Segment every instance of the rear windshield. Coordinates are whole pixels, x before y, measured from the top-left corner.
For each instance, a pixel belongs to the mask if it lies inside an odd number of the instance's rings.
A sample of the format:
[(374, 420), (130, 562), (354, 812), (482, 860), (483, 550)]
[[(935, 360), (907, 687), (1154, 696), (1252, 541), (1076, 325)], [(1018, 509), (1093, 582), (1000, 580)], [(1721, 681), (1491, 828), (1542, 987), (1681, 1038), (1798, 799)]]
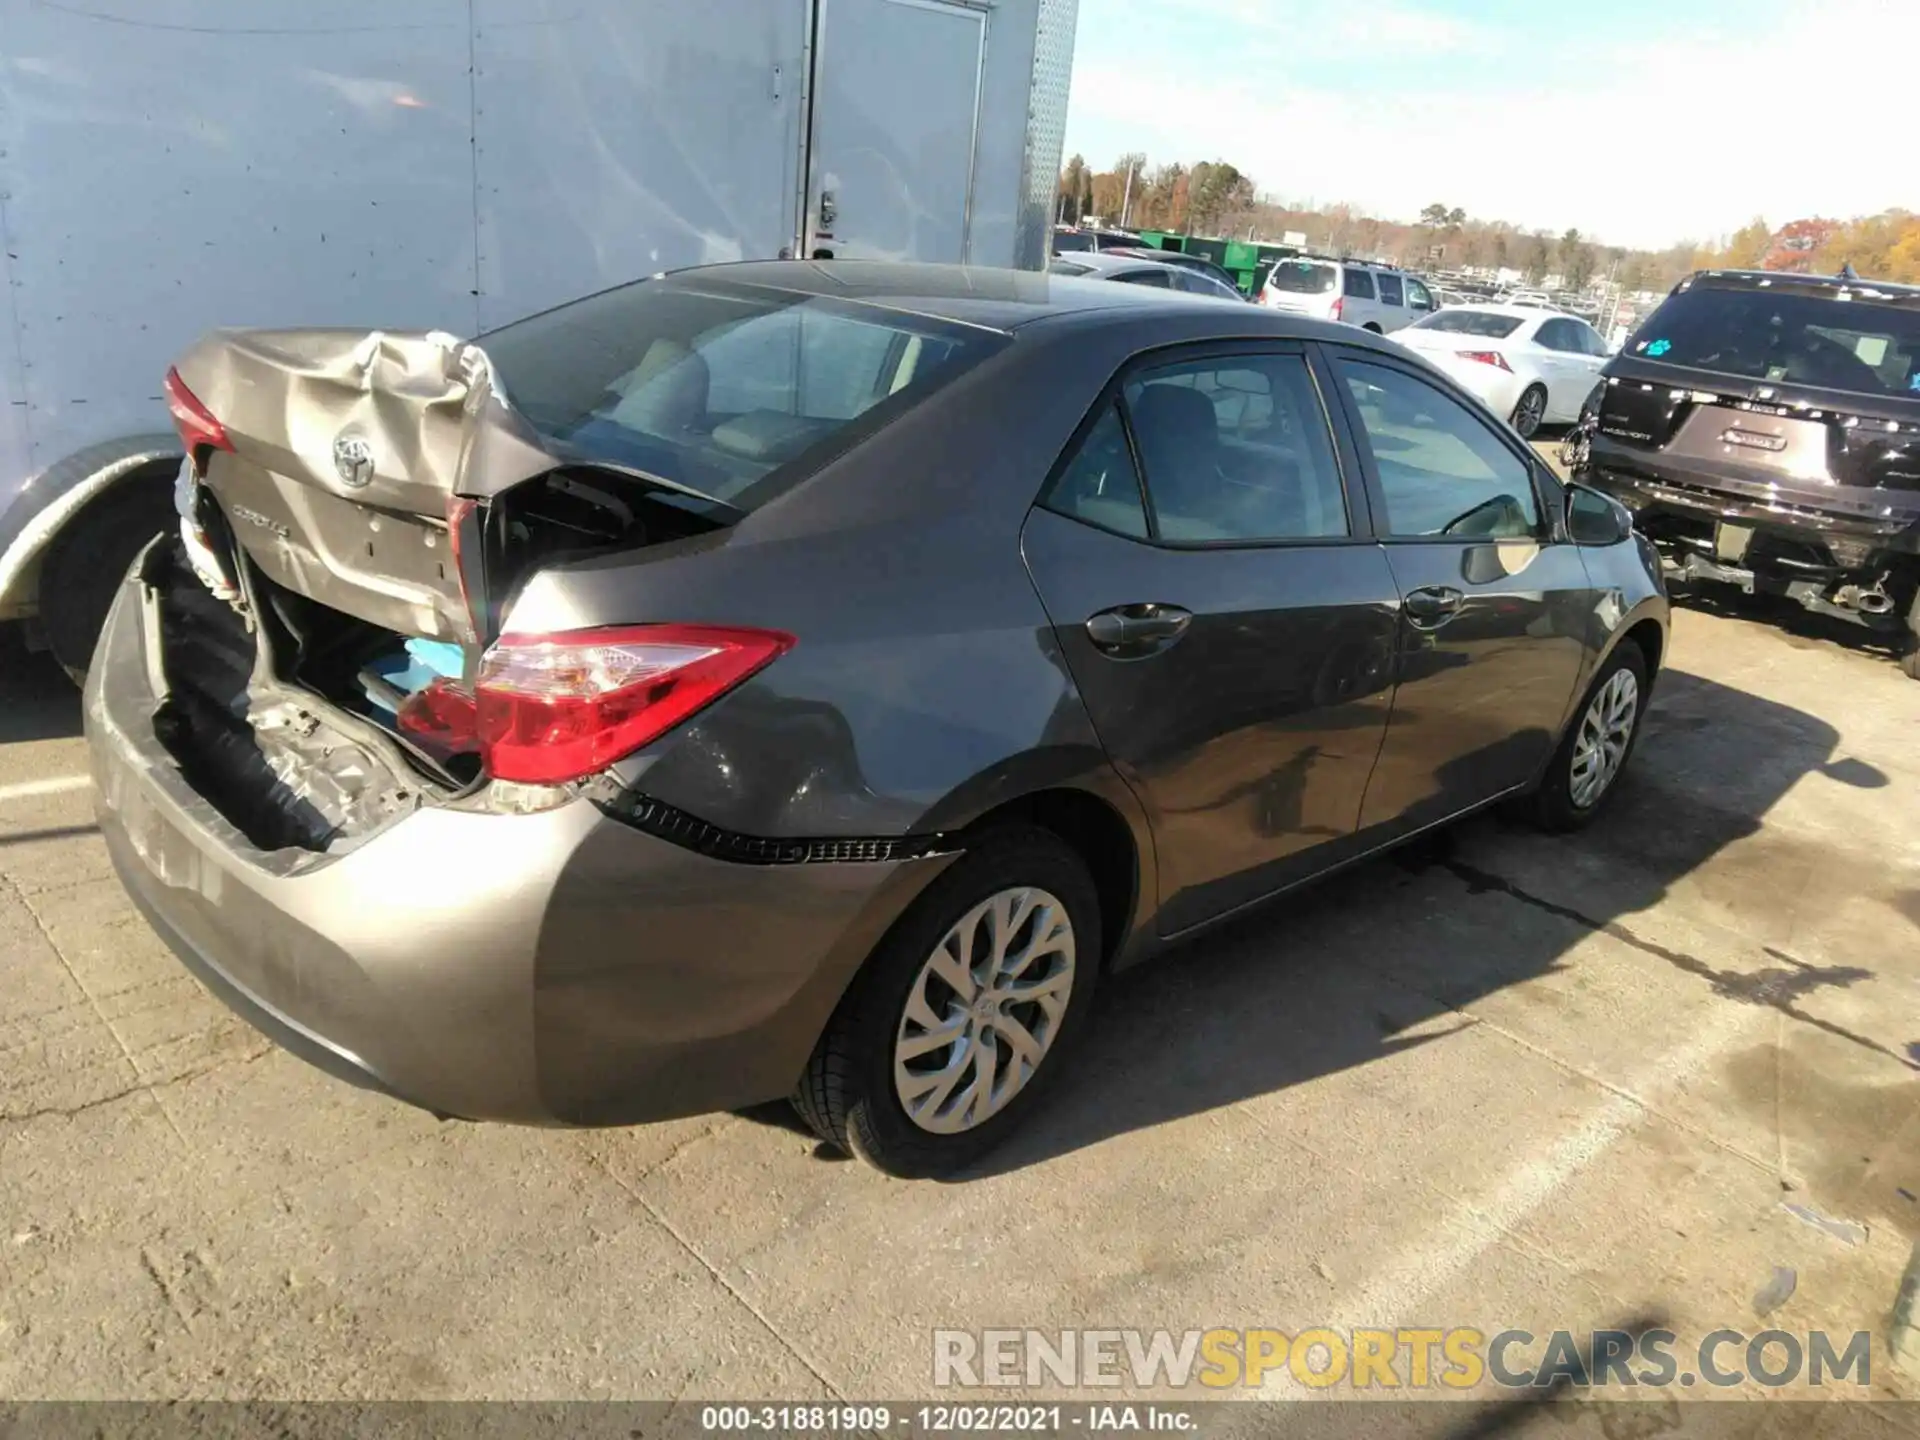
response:
[(1063, 232), (1055, 232), (1052, 249), (1057, 253), (1090, 251), (1096, 248), (1094, 237), (1083, 233)]
[(622, 287), (538, 315), (480, 338), (506, 400), (560, 453), (629, 466), (743, 509), (753, 508), (836, 452), (918, 402), (1006, 343), (1000, 334), (828, 299), (712, 282), (703, 286), (657, 278)]
[(1094, 273), (1094, 267), (1068, 260), (1056, 259), (1049, 263), (1049, 273), (1060, 276), (1083, 277)]
[(1466, 309), (1453, 309), (1434, 313), (1416, 322), (1415, 328), (1448, 333), (1455, 333), (1487, 338), (1503, 338), (1509, 336), (1523, 323), (1522, 318), (1485, 311)]
[(1312, 294), (1333, 293), (1338, 279), (1337, 267), (1330, 264), (1299, 260), (1281, 260), (1274, 265), (1268, 276), (1267, 284), (1278, 290), (1295, 293)]
[(1859, 299), (1848, 301), (1760, 290), (1721, 289), (1697, 286), (1668, 298), (1637, 331), (1623, 353), (1741, 377), (1885, 396), (1920, 397), (1920, 314)]

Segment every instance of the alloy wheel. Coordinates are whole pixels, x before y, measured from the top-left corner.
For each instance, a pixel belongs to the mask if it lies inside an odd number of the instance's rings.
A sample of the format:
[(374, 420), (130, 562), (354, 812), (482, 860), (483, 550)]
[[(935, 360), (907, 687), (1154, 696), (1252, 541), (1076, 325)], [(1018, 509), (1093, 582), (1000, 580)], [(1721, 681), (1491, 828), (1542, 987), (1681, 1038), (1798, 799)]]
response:
[(1536, 389), (1530, 389), (1521, 396), (1513, 420), (1514, 428), (1524, 438), (1530, 438), (1538, 430), (1544, 414), (1544, 396)]
[(1638, 712), (1639, 686), (1632, 669), (1623, 667), (1615, 672), (1592, 698), (1582, 718), (1571, 761), (1569, 796), (1576, 809), (1589, 810), (1606, 793), (1622, 768), (1633, 734)]
[(895, 1094), (908, 1118), (923, 1131), (948, 1135), (971, 1130), (1002, 1111), (1030, 1082), (1056, 1040), (1073, 989), (1076, 935), (1066, 906), (1050, 892), (1033, 886), (1002, 889), (973, 907), (951, 927), (915, 976), (897, 1032), (894, 1057)]

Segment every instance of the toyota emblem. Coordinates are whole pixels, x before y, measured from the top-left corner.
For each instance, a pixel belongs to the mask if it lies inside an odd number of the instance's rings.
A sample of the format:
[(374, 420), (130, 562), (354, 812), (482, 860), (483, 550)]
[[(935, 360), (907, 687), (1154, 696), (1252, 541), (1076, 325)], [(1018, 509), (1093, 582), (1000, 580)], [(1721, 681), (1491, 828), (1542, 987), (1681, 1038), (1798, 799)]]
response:
[(374, 477), (374, 458), (370, 442), (362, 436), (343, 434), (336, 439), (333, 446), (333, 454), (336, 470), (343, 483), (355, 488), (365, 487)]

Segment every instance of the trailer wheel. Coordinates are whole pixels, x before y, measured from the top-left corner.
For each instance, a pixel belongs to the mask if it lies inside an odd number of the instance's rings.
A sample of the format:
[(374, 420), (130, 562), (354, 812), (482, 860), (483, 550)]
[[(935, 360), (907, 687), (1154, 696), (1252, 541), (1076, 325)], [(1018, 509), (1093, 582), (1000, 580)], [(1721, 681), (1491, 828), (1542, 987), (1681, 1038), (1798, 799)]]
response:
[(95, 645), (119, 585), (137, 554), (174, 520), (170, 470), (151, 469), (132, 473), (81, 509), (56, 535), (43, 557), (38, 586), (40, 623), (51, 653), (77, 683), (84, 682)]

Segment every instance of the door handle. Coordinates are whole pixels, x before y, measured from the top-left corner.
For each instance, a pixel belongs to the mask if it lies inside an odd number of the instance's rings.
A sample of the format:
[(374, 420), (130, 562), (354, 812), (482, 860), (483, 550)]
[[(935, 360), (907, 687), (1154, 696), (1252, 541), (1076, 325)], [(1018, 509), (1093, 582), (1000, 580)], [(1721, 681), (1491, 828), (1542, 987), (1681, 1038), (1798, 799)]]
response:
[(1458, 613), (1464, 600), (1463, 592), (1451, 587), (1435, 586), (1412, 590), (1404, 597), (1404, 608), (1410, 623), (1421, 628), (1437, 628)]
[(1091, 642), (1099, 649), (1114, 654), (1146, 654), (1170, 644), (1184, 634), (1191, 622), (1191, 613), (1179, 607), (1155, 603), (1138, 603), (1110, 608), (1094, 615), (1085, 622), (1085, 630)]

